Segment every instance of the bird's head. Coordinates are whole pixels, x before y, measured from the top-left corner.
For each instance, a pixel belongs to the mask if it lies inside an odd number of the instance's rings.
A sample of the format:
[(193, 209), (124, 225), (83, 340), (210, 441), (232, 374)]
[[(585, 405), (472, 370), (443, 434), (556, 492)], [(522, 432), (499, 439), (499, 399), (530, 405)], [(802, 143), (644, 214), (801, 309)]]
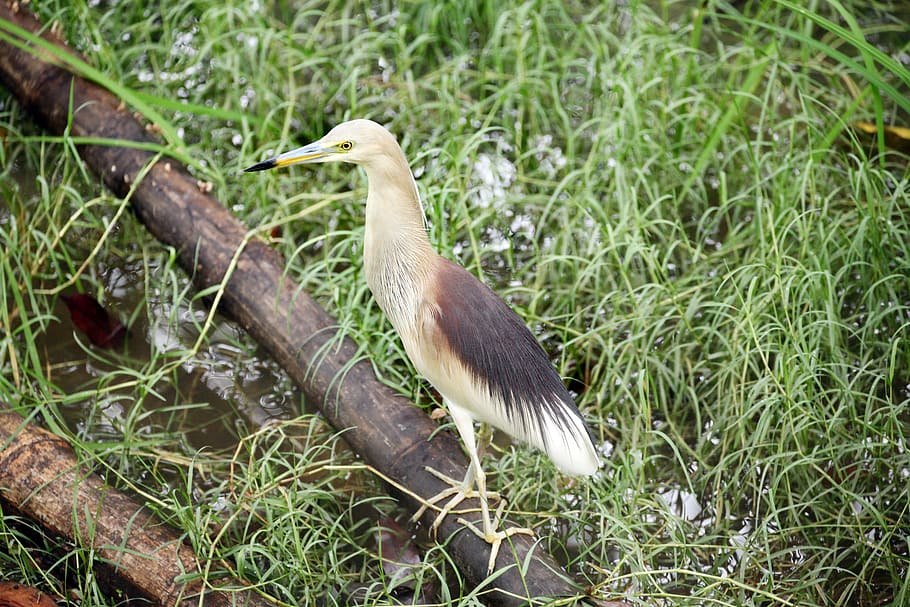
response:
[(322, 138), (314, 142), (281, 154), (276, 157), (263, 161), (244, 169), (245, 172), (258, 171), (304, 163), (318, 163), (340, 161), (364, 165), (398, 147), (395, 138), (385, 128), (373, 121), (364, 119), (356, 119), (338, 125)]

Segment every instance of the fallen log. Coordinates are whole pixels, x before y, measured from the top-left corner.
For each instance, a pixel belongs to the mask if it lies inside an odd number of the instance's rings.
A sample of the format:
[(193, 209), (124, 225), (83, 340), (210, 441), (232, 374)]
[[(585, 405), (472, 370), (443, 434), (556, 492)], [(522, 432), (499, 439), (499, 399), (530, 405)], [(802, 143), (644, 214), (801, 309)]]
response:
[(0, 582), (0, 607), (56, 607), (57, 603), (54, 599), (34, 588), (13, 582)]
[[(426, 465), (457, 479), (465, 474), (467, 461), (458, 442), (416, 407), (377, 380), (368, 361), (359, 358), (357, 345), (339, 332), (337, 322), (286, 276), (284, 259), (263, 242), (255, 238), (175, 160), (155, 160), (151, 151), (108, 145), (82, 145), (77, 148), (85, 161), (117, 196), (129, 196), (132, 209), (153, 235), (179, 252), (180, 262), (201, 290), (221, 284), (219, 308), (235, 319), (278, 361), (301, 388), (309, 404), (315, 404), (361, 458), (406, 491), (397, 493), (405, 506), (415, 512), (422, 497), (433, 496), (447, 486), (425, 470)], [(29, 52), (27, 40), (16, 45), (0, 40), (0, 79), (36, 121), (55, 134), (67, 130), (73, 136), (144, 142), (155, 141), (112, 93), (44, 59), (46, 52)], [(515, 605), (534, 599), (577, 595), (578, 591), (558, 564), (529, 538), (514, 535), (509, 546), (502, 546), (496, 565), (500, 570), (482, 599), (492, 604)], [(477, 586), (485, 581), (490, 546), (449, 516), (437, 531), (467, 584)], [(4, 0), (0, 2), (0, 17), (34, 33), (43, 29), (34, 16)], [(64, 43), (45, 30), (40, 36), (63, 49)], [(436, 513), (430, 508), (420, 521), (428, 527)], [(468, 500), (464, 507), (478, 510), (478, 500)], [(480, 517), (471, 513), (464, 518), (476, 520)]]
[[(194, 607), (203, 604), (210, 607), (268, 607), (272, 602), (251, 591), (239, 589), (237, 580), (225, 580), (231, 591), (213, 590), (217, 580), (203, 579), (202, 570), (192, 549), (182, 541), (180, 535), (130, 497), (110, 487), (78, 461), (74, 452), (64, 439), (26, 422), (24, 418), (0, 402), (0, 498), (7, 513), (11, 510), (36, 521), (52, 534), (68, 538), (79, 546), (94, 550), (103, 570), (98, 572), (108, 587), (162, 606)], [(30, 604), (38, 604), (33, 596)]]

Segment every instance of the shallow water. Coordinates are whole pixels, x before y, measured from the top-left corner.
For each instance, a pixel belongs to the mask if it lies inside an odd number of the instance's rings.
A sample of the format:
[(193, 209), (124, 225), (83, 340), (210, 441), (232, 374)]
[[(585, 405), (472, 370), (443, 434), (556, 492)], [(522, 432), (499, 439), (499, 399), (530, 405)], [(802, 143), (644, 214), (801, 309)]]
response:
[[(183, 303), (175, 310), (163, 301), (142, 301), (137, 289), (108, 283), (104, 305), (109, 312), (123, 320), (133, 317), (125, 344), (121, 350), (102, 350), (92, 345), (73, 327), (65, 306), (59, 301), (54, 311), (60, 322), (54, 323), (39, 338), (38, 349), (45, 354), (47, 367), (56, 386), (67, 394), (84, 394), (84, 398), (69, 400), (64, 411), (69, 422), (85, 441), (110, 440), (126, 434), (175, 431), (185, 433), (190, 448), (232, 449), (239, 434), (246, 433), (240, 426), (254, 429), (274, 419), (285, 419), (297, 414), (300, 403), (300, 393), (280, 368), (267, 357), (245, 342), (240, 328), (223, 318), (216, 317), (214, 331), (195, 356), (184, 357), (198, 338), (197, 326), (207, 313), (202, 309), (192, 310)], [(136, 399), (145, 390), (132, 384), (129, 372), (153, 375), (164, 366), (173, 368), (150, 385), (142, 402)], [(130, 284), (142, 287), (142, 278), (124, 267), (112, 269), (110, 276), (130, 278)], [(92, 414), (99, 403), (101, 416)], [(122, 388), (104, 387), (122, 383)]]

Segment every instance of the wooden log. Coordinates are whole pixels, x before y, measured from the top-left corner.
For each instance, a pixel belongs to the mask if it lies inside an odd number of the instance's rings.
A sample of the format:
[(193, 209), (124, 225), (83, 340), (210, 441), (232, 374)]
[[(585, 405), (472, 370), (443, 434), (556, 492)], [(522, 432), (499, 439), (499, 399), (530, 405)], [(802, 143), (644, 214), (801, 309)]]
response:
[(57, 603), (54, 599), (34, 588), (13, 582), (0, 582), (0, 607), (57, 607)]
[[(358, 356), (356, 344), (338, 331), (338, 323), (285, 275), (283, 258), (255, 237), (190, 176), (184, 167), (171, 160), (160, 160), (136, 183), (152, 156), (151, 152), (125, 147), (85, 145), (78, 147), (83, 159), (114, 193), (125, 197), (132, 187), (130, 201), (134, 212), (159, 240), (178, 249), (181, 263), (201, 290), (219, 284), (228, 276), (219, 304), (278, 361), (302, 389), (308, 403), (316, 405), (335, 428), (345, 430), (344, 437), (361, 458), (408, 491), (398, 494), (406, 507), (414, 511), (421, 503), (413, 495), (429, 497), (446, 487), (425, 469), (426, 465), (457, 479), (465, 474), (467, 461), (458, 442), (448, 433), (435, 433), (439, 428), (422, 411), (378, 381), (369, 362)], [(0, 41), (0, 78), (34, 119), (52, 132), (61, 133), (67, 126), (71, 135), (137, 141), (154, 140), (112, 93), (12, 44)], [(490, 604), (519, 605), (533, 599), (576, 595), (578, 591), (561, 567), (530, 538), (515, 535), (500, 551), (496, 568), (503, 568), (482, 598)], [(437, 531), (467, 584), (477, 586), (485, 580), (490, 547), (449, 516)], [(41, 31), (40, 23), (24, 10), (14, 11), (6, 0), (0, 0), (0, 17), (33, 32)], [(428, 526), (436, 514), (431, 508), (420, 521)], [(463, 506), (478, 510), (478, 500), (467, 500)], [(50, 32), (41, 36), (63, 46)], [(468, 514), (465, 518), (479, 520), (479, 514)]]
[[(26, 422), (21, 416), (0, 402), (0, 496), (5, 506), (40, 523), (50, 533), (69, 538), (79, 546), (96, 550), (97, 562), (104, 563), (103, 579), (115, 580), (106, 585), (161, 606), (193, 607), (202, 604), (214, 607), (228, 607), (242, 605), (249, 607), (266, 607), (273, 604), (253, 591), (227, 591), (211, 590), (217, 580), (203, 580), (196, 556), (176, 532), (128, 496), (110, 487), (78, 461), (71, 447), (62, 438)], [(226, 580), (235, 589), (237, 581)]]

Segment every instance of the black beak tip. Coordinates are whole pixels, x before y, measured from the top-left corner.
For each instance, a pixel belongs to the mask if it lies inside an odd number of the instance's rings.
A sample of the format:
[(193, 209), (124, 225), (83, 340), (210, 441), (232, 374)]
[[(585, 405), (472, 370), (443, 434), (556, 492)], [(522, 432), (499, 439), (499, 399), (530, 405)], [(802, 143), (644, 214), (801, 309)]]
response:
[(243, 168), (243, 172), (255, 172), (267, 170), (275, 167), (276, 165), (275, 159), (267, 159), (269, 160), (262, 161), (244, 169)]

